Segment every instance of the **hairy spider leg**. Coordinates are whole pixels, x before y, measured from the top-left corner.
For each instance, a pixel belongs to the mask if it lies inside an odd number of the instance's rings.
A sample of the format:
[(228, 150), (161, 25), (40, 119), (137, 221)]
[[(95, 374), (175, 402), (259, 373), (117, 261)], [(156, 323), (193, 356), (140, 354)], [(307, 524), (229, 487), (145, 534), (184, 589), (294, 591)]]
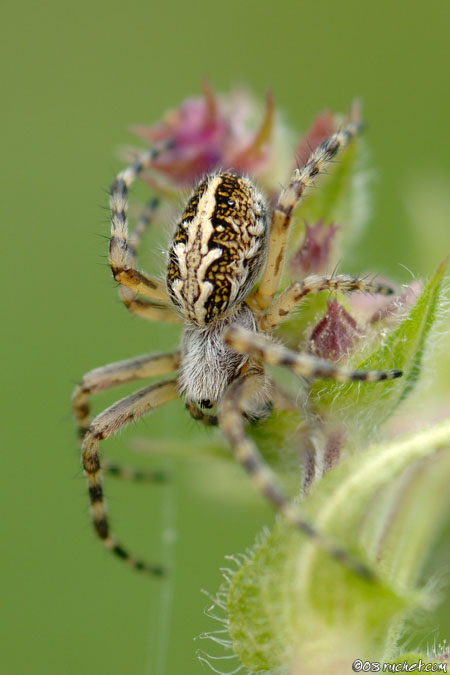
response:
[[(142, 318), (169, 323), (180, 323), (182, 320), (178, 314), (174, 311), (173, 306), (163, 303), (158, 303), (147, 299), (139, 298), (137, 294), (127, 286), (119, 285), (119, 296), (122, 301), (130, 312)], [(145, 206), (139, 217), (135, 227), (129, 235), (127, 243), (127, 264), (132, 268), (136, 268), (137, 255), (142, 239), (152, 220), (155, 212), (159, 205), (159, 200), (153, 197)]]
[(333, 558), (367, 580), (373, 580), (375, 576), (371, 569), (365, 565), (337, 543), (321, 533), (302, 515), (300, 510), (289, 498), (279, 484), (277, 477), (261, 456), (255, 443), (245, 432), (244, 412), (260, 389), (264, 384), (264, 376), (248, 374), (240, 377), (229, 385), (221, 404), (219, 416), (219, 425), (230, 443), (236, 460), (244, 467), (259, 492), (263, 495), (290, 524), (312, 539)]
[(132, 556), (111, 534), (107, 515), (107, 510), (102, 485), (102, 473), (99, 452), (99, 443), (123, 427), (159, 406), (178, 398), (177, 380), (171, 380), (152, 384), (117, 402), (98, 415), (92, 422), (84, 437), (82, 445), (82, 463), (88, 485), (91, 517), (95, 530), (105, 547), (134, 569), (158, 576), (164, 575), (164, 568), (160, 565), (143, 561)]
[(394, 291), (390, 286), (372, 281), (366, 281), (350, 275), (337, 275), (332, 277), (328, 277), (317, 275), (309, 275), (302, 280), (294, 283), (273, 300), (267, 311), (260, 321), (260, 325), (262, 329), (268, 331), (276, 327), (288, 318), (289, 314), (295, 307), (306, 295), (319, 292), (325, 290), (339, 292), (350, 292), (359, 291), (387, 295), (391, 295)]
[(269, 238), (267, 261), (259, 287), (248, 300), (248, 304), (257, 312), (264, 311), (270, 304), (278, 288), (282, 271), (289, 228), (293, 211), (301, 200), (308, 188), (313, 184), (316, 177), (325, 170), (341, 148), (345, 147), (361, 128), (361, 124), (357, 122), (352, 122), (341, 130), (324, 140), (311, 154), (303, 168), (294, 172), (287, 187), (282, 191), (274, 208)]
[(158, 147), (153, 148), (142, 154), (136, 162), (120, 172), (111, 187), (110, 194), (111, 226), (111, 235), (109, 247), (110, 264), (115, 280), (133, 291), (153, 300), (169, 302), (164, 282), (156, 278), (150, 277), (134, 268), (134, 253), (129, 249), (127, 216), (128, 208), (128, 190), (131, 185), (145, 168), (150, 165), (159, 154), (173, 144), (165, 143)]
[(160, 204), (160, 201), (156, 196), (147, 202), (138, 218), (134, 228), (129, 235), (128, 245), (134, 258), (136, 258), (143, 239), (149, 227)]
[(280, 344), (276, 344), (266, 337), (252, 332), (236, 325), (228, 327), (224, 337), (225, 343), (237, 352), (249, 355), (262, 360), (271, 365), (280, 365), (285, 366), (298, 375), (309, 378), (320, 379), (331, 379), (341, 382), (355, 381), (376, 382), (384, 380), (392, 380), (402, 376), (402, 371), (394, 369), (385, 371), (371, 371), (355, 370), (340, 366), (332, 362), (309, 354), (295, 352)]
[[(92, 394), (126, 383), (174, 372), (178, 369), (180, 358), (179, 352), (171, 354), (153, 354), (141, 356), (118, 362), (94, 369), (84, 375), (81, 382), (74, 391), (72, 398), (72, 404), (80, 438), (83, 439), (89, 428), (91, 422), (90, 405), (90, 398)], [(143, 471), (103, 460), (102, 469), (106, 472), (125, 480), (160, 482), (163, 478), (163, 473), (156, 471)]]

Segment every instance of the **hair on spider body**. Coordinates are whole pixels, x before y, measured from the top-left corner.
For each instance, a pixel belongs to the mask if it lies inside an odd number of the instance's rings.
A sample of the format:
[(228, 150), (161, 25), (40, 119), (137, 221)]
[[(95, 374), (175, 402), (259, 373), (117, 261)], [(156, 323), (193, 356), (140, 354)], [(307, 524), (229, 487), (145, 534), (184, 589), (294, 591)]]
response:
[[(142, 154), (135, 163), (123, 170), (113, 183), (110, 196), (111, 230), (109, 253), (111, 270), (120, 287), (120, 297), (129, 311), (143, 318), (184, 324), (181, 351), (165, 354), (148, 354), (94, 369), (85, 375), (73, 395), (73, 409), (82, 441), (82, 464), (87, 481), (93, 526), (104, 546), (135, 569), (159, 576), (162, 566), (135, 559), (111, 534), (102, 485), (102, 467), (99, 450), (100, 442), (148, 412), (183, 395), (190, 415), (205, 424), (218, 424), (229, 443), (237, 460), (245, 469), (257, 488), (288, 522), (313, 539), (337, 561), (368, 580), (373, 573), (344, 548), (316, 530), (284, 492), (273, 472), (260, 455), (255, 442), (246, 434), (245, 422), (259, 420), (270, 412), (271, 406), (284, 407), (274, 394), (275, 388), (263, 364), (282, 365), (302, 377), (374, 382), (400, 377), (401, 371), (355, 371), (308, 354), (294, 352), (272, 340), (271, 332), (285, 320), (306, 295), (323, 291), (364, 291), (374, 293), (389, 293), (388, 286), (346, 275), (308, 276), (279, 292), (289, 227), (294, 210), (317, 175), (323, 172), (340, 149), (350, 142), (360, 128), (359, 122), (353, 122), (322, 142), (311, 154), (304, 166), (294, 172), (286, 188), (282, 190), (269, 216), (266, 200), (249, 178), (229, 171), (213, 173), (200, 182), (186, 205), (169, 247), (166, 283), (137, 270), (136, 251), (155, 206), (149, 204), (131, 236), (128, 231), (128, 189), (140, 173), (171, 145), (167, 142)], [(172, 373), (172, 379), (157, 381), (116, 402), (93, 419), (90, 415), (90, 396), (94, 393), (125, 383)], [(202, 412), (215, 405), (218, 415)], [(114, 476), (122, 473), (114, 466)]]
[(187, 401), (193, 402), (203, 408), (209, 408), (216, 404), (222, 397), (229, 384), (249, 361), (249, 356), (237, 353), (228, 347), (224, 340), (224, 332), (232, 325), (237, 324), (252, 332), (256, 332), (256, 320), (251, 309), (247, 305), (241, 304), (235, 311), (231, 312), (229, 316), (218, 318), (208, 324), (201, 326), (191, 323), (184, 328), (181, 344), (181, 359), (179, 381), (180, 393), (184, 394)]

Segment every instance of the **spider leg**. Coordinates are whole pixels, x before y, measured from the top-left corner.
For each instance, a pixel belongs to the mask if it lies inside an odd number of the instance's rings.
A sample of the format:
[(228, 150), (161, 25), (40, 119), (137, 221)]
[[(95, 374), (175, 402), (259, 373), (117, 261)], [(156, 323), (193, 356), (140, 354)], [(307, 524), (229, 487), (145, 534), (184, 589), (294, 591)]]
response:
[(117, 402), (98, 415), (92, 422), (84, 437), (82, 448), (82, 465), (87, 479), (90, 504), (91, 517), (96, 533), (108, 549), (135, 569), (148, 572), (153, 575), (160, 575), (165, 572), (161, 566), (139, 560), (130, 555), (126, 549), (114, 539), (110, 532), (105, 501), (103, 493), (99, 447), (100, 440), (107, 438), (119, 429), (149, 412), (153, 409), (178, 397), (177, 380), (172, 380), (152, 384)]
[(134, 258), (136, 259), (142, 240), (152, 221), (155, 213), (159, 206), (159, 198), (152, 198), (145, 206), (140, 215), (134, 228), (129, 236), (128, 245)]
[(120, 298), (130, 312), (142, 318), (155, 321), (159, 321), (167, 323), (181, 323), (182, 320), (173, 307), (137, 297), (136, 294), (127, 287), (121, 286), (119, 290), (119, 294)]
[[(119, 296), (122, 301), (130, 312), (142, 318), (170, 323), (181, 323), (181, 319), (172, 306), (165, 304), (153, 302), (145, 299), (139, 298), (135, 292), (126, 286), (120, 284), (119, 289)], [(147, 203), (142, 212), (133, 231), (130, 233), (127, 244), (128, 246), (128, 264), (135, 269), (136, 266), (136, 257), (143, 237), (150, 224), (154, 214), (159, 204), (158, 199), (154, 198)]]
[(270, 339), (234, 325), (228, 328), (224, 335), (224, 342), (237, 352), (250, 355), (272, 365), (282, 365), (287, 367), (295, 373), (304, 377), (319, 379), (331, 379), (342, 382), (351, 381), (363, 381), (372, 382), (395, 379), (402, 375), (402, 371), (398, 370), (376, 371), (370, 371), (354, 370), (337, 365), (332, 362), (304, 353), (297, 353), (281, 345), (273, 343)]
[(248, 300), (251, 307), (257, 311), (263, 311), (269, 306), (277, 290), (282, 271), (289, 228), (293, 211), (301, 200), (306, 191), (314, 182), (316, 176), (324, 171), (340, 149), (346, 146), (353, 137), (359, 132), (361, 125), (357, 122), (352, 122), (341, 130), (324, 140), (311, 154), (304, 166), (294, 172), (287, 187), (282, 191), (273, 212), (269, 240), (267, 261), (259, 288)]
[(146, 275), (135, 268), (134, 253), (129, 244), (127, 215), (128, 209), (128, 189), (140, 174), (168, 145), (165, 144), (158, 148), (154, 148), (142, 154), (136, 162), (120, 172), (111, 187), (110, 196), (111, 224), (111, 235), (109, 249), (110, 264), (115, 280), (133, 291), (153, 300), (169, 302), (169, 298), (163, 281)]
[(274, 300), (261, 320), (261, 328), (266, 331), (274, 328), (287, 319), (289, 314), (292, 310), (306, 295), (324, 290), (345, 292), (358, 291), (388, 295), (394, 292), (390, 286), (374, 282), (367, 281), (348, 275), (338, 275), (331, 277), (325, 277), (317, 275), (312, 275), (294, 283), (284, 291)]
[(265, 380), (264, 376), (249, 374), (240, 377), (232, 382), (228, 388), (222, 400), (219, 415), (219, 425), (230, 443), (234, 454), (237, 460), (246, 470), (256, 487), (286, 520), (306, 535), (314, 540), (332, 557), (366, 579), (371, 579), (375, 576), (371, 570), (332, 540), (322, 534), (302, 515), (300, 510), (289, 498), (279, 484), (276, 476), (261, 456), (255, 443), (245, 432), (244, 413), (258, 393)]
[[(90, 371), (84, 375), (81, 382), (74, 391), (72, 398), (73, 409), (80, 437), (83, 439), (89, 428), (91, 420), (90, 409), (90, 396), (94, 393), (108, 389), (121, 384), (159, 375), (163, 375), (177, 370), (179, 363), (179, 353), (171, 354), (154, 354), (141, 356), (107, 365)], [(128, 467), (122, 467), (114, 463), (104, 462), (103, 469), (113, 475), (129, 480), (142, 480), (161, 481), (163, 477), (161, 472), (145, 472)]]

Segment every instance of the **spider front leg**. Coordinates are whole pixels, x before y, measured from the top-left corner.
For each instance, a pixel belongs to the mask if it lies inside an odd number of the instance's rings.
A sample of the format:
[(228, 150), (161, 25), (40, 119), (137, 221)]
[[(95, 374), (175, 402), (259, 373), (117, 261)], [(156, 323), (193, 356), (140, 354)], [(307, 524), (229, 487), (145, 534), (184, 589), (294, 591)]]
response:
[(181, 323), (182, 319), (171, 306), (152, 302), (152, 301), (136, 297), (136, 294), (125, 287), (120, 287), (119, 294), (120, 298), (130, 312), (135, 315), (148, 320), (165, 322), (166, 323)]
[(343, 367), (321, 358), (304, 353), (295, 352), (281, 345), (273, 343), (270, 339), (235, 325), (228, 328), (224, 336), (224, 342), (235, 351), (255, 357), (271, 365), (280, 365), (285, 366), (298, 375), (309, 378), (322, 379), (332, 379), (340, 382), (357, 381), (376, 382), (384, 380), (391, 380), (402, 376), (402, 370), (372, 371), (355, 370)]
[[(142, 318), (170, 323), (180, 323), (181, 319), (172, 306), (167, 304), (157, 303), (150, 300), (139, 298), (135, 292), (126, 286), (120, 284), (119, 289), (119, 296), (122, 301), (130, 312)], [(127, 244), (127, 258), (128, 266), (135, 269), (137, 253), (143, 237), (151, 222), (159, 203), (158, 199), (151, 199), (146, 205), (140, 216), (134, 229), (129, 236)]]
[(148, 202), (140, 214), (136, 224), (129, 236), (128, 245), (135, 261), (136, 260), (140, 246), (141, 246), (142, 240), (150, 225), (159, 206), (159, 199), (155, 197)]
[(94, 419), (84, 437), (82, 448), (82, 463), (88, 485), (91, 516), (96, 533), (103, 542), (106, 548), (137, 570), (145, 571), (153, 575), (161, 575), (164, 571), (161, 566), (139, 560), (130, 555), (126, 549), (112, 537), (108, 522), (106, 505), (103, 493), (99, 447), (100, 440), (106, 439), (121, 428), (157, 407), (178, 398), (177, 381), (172, 380), (153, 384), (115, 403)]
[[(156, 354), (146, 355), (110, 364), (93, 370), (85, 374), (81, 382), (74, 391), (72, 398), (73, 409), (80, 437), (83, 439), (89, 428), (91, 422), (90, 407), (90, 395), (129, 382), (174, 372), (178, 369), (180, 357), (178, 352), (170, 354)], [(123, 467), (105, 461), (102, 468), (113, 475), (130, 480), (160, 480), (163, 475), (159, 472), (144, 472), (127, 467)]]
[(259, 395), (261, 390), (265, 385), (265, 376), (248, 374), (240, 377), (230, 384), (224, 396), (219, 411), (219, 425), (230, 443), (234, 454), (237, 460), (246, 470), (256, 487), (286, 520), (303, 533), (314, 540), (332, 557), (366, 579), (370, 580), (374, 578), (373, 572), (362, 563), (352, 556), (349, 552), (321, 533), (302, 515), (299, 509), (284, 492), (279, 484), (275, 474), (261, 456), (254, 441), (246, 434), (244, 419), (245, 411), (251, 409), (255, 398)]
[(140, 159), (120, 173), (112, 184), (110, 194), (111, 226), (111, 236), (109, 250), (110, 263), (114, 278), (121, 284), (133, 291), (153, 300), (169, 302), (169, 298), (164, 283), (158, 279), (148, 276), (134, 268), (134, 253), (129, 244), (127, 215), (128, 209), (128, 189), (144, 169), (164, 150), (171, 145), (165, 144), (159, 148), (155, 148), (143, 154)]
[(323, 290), (345, 292), (350, 292), (359, 291), (387, 295), (391, 295), (394, 291), (390, 286), (374, 282), (370, 282), (348, 275), (338, 275), (331, 277), (325, 277), (317, 275), (311, 275), (300, 281), (295, 282), (282, 293), (274, 300), (261, 320), (260, 324), (262, 329), (266, 331), (273, 329), (287, 319), (290, 313), (301, 300), (307, 295), (313, 293), (317, 293)]
[(269, 239), (267, 261), (259, 288), (248, 300), (249, 305), (257, 312), (263, 312), (270, 304), (278, 288), (284, 262), (286, 244), (293, 211), (299, 203), (308, 188), (313, 184), (316, 177), (325, 170), (341, 148), (345, 147), (349, 142), (360, 130), (361, 124), (357, 122), (353, 122), (323, 141), (311, 154), (303, 168), (295, 171), (287, 187), (281, 193), (273, 212)]

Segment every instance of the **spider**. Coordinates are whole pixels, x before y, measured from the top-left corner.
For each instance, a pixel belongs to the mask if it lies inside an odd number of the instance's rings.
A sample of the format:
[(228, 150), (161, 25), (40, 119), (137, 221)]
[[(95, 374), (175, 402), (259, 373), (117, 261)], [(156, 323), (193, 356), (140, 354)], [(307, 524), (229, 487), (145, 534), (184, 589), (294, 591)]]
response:
[[(155, 202), (149, 203), (133, 233), (127, 233), (128, 188), (148, 165), (167, 148), (167, 143), (146, 151), (130, 166), (118, 174), (110, 190), (111, 228), (109, 258), (113, 276), (119, 284), (120, 297), (131, 312), (147, 319), (184, 323), (180, 350), (173, 353), (151, 354), (107, 365), (88, 372), (74, 392), (73, 406), (82, 441), (82, 464), (87, 480), (93, 526), (105, 547), (134, 568), (157, 576), (164, 573), (162, 566), (136, 559), (111, 534), (103, 491), (99, 444), (118, 430), (159, 406), (183, 396), (187, 411), (195, 419), (205, 424), (218, 425), (228, 441), (236, 459), (248, 473), (257, 488), (286, 520), (320, 545), (334, 558), (368, 579), (373, 573), (343, 547), (318, 531), (284, 492), (271, 468), (267, 465), (246, 430), (247, 421), (256, 423), (268, 415), (272, 406), (277, 404), (277, 388), (265, 371), (264, 364), (282, 365), (304, 378), (373, 382), (397, 378), (402, 371), (367, 371), (351, 370), (308, 354), (295, 352), (274, 341), (272, 334), (304, 297), (323, 290), (358, 291), (388, 294), (393, 290), (387, 286), (347, 275), (308, 276), (278, 293), (292, 213), (317, 175), (323, 172), (341, 148), (348, 144), (359, 131), (360, 123), (353, 121), (322, 142), (310, 155), (303, 167), (296, 170), (272, 209), (250, 178), (232, 171), (219, 171), (208, 175), (197, 185), (184, 209), (169, 247), (165, 282), (136, 270), (136, 253), (143, 233), (156, 207)], [(119, 384), (174, 373), (173, 378), (151, 384), (115, 403), (90, 421), (90, 395)], [(103, 468), (117, 474), (120, 468), (105, 464)]]

